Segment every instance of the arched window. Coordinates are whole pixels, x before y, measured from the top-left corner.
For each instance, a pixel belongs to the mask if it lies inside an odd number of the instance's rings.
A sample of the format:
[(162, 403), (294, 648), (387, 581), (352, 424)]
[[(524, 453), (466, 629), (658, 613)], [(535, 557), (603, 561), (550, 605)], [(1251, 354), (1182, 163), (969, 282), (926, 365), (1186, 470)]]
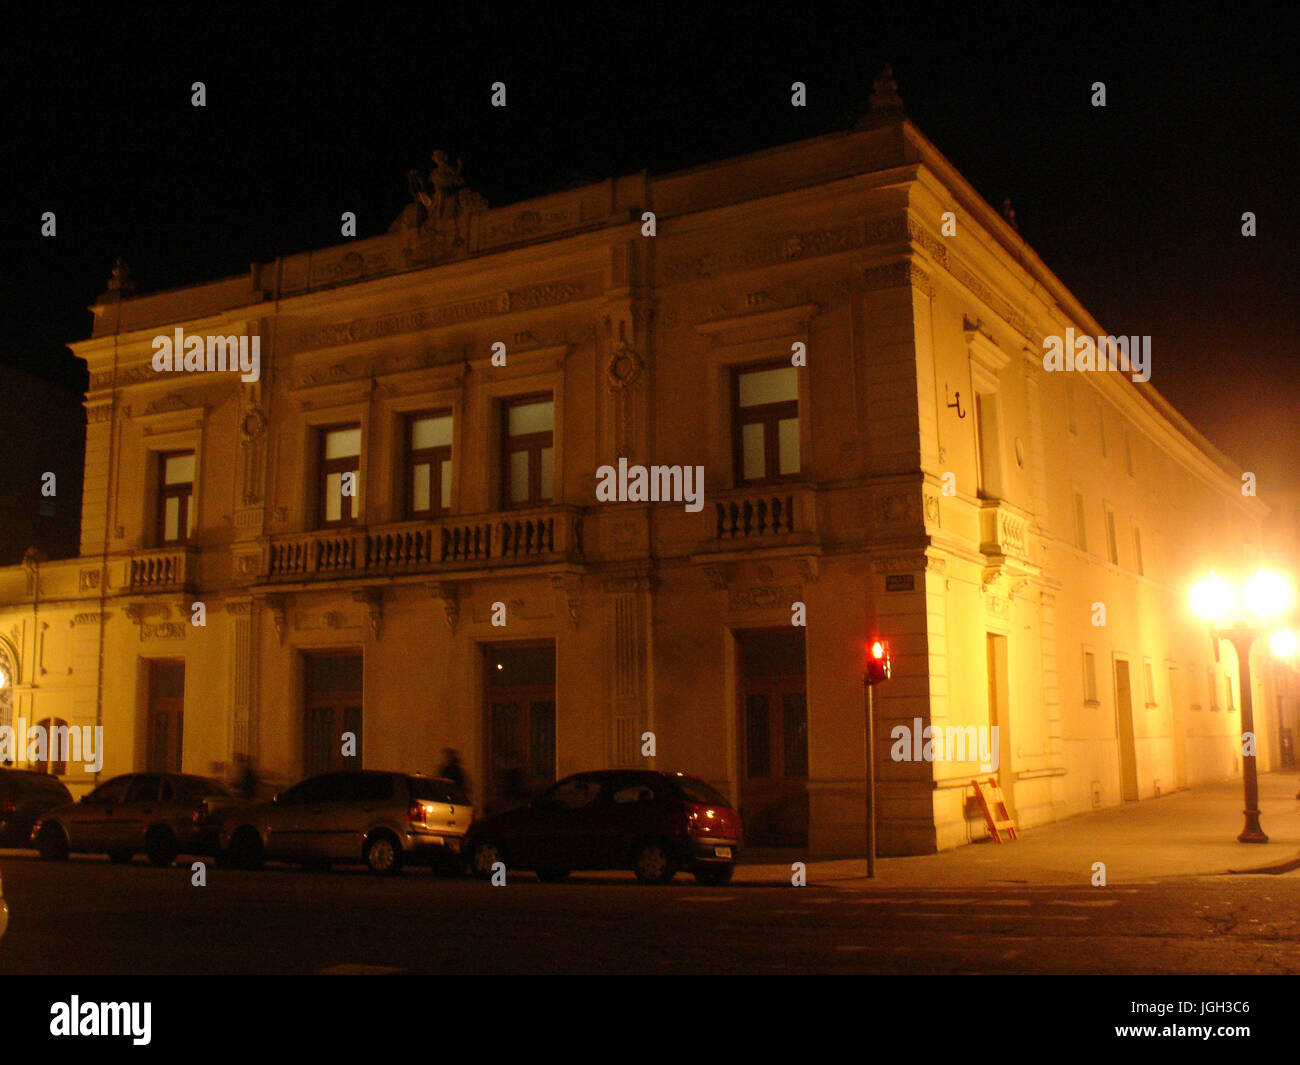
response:
[(2, 642), (0, 642), (0, 727), (12, 726), (13, 686), (16, 681), (16, 673), (11, 656)]

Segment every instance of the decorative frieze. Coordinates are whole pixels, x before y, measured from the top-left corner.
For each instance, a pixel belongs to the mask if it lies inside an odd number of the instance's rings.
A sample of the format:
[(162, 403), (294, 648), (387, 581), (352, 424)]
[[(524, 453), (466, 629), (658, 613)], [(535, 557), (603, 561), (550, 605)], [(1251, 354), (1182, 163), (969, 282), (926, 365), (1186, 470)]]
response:
[(728, 608), (733, 611), (781, 608), (788, 610), (791, 604), (799, 600), (801, 592), (797, 586), (784, 587), (767, 585), (731, 590), (728, 599)]
[(361, 342), (468, 321), (567, 303), (589, 295), (590, 281), (578, 280), (541, 283), (426, 309), (323, 326), (300, 333), (293, 345), (296, 351)]

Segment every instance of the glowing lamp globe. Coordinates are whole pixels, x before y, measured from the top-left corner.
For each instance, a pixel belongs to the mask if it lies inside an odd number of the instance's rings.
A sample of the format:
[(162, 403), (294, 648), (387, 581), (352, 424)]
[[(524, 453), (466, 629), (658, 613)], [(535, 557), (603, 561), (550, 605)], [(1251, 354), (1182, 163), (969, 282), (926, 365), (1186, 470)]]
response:
[(1289, 581), (1281, 574), (1267, 570), (1260, 570), (1247, 582), (1244, 591), (1244, 606), (1252, 617), (1265, 621), (1282, 616), (1290, 607), (1292, 600), (1292, 590)]
[(1229, 583), (1212, 572), (1209, 576), (1192, 587), (1190, 595), (1191, 606), (1194, 613), (1206, 621), (1221, 623), (1229, 619), (1234, 607), (1234, 598)]
[(1275, 656), (1284, 659), (1288, 659), (1295, 656), (1300, 645), (1300, 637), (1294, 632), (1288, 628), (1283, 628), (1274, 633), (1270, 639), (1270, 646)]

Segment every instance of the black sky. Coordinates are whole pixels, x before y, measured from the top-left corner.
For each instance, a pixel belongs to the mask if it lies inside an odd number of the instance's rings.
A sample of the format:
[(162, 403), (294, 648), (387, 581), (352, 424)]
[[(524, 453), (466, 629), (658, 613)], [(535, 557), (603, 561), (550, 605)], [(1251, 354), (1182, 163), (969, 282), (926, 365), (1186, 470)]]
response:
[[(190, 5), (88, 5), (10, 28), (0, 78), (5, 108), (1, 137), (11, 186), (2, 228), (4, 361), (76, 384), (80, 373), (62, 343), (89, 335), (87, 305), (104, 287), (114, 256), (124, 255), (144, 292), (246, 271), (249, 261), (340, 242), (339, 215), (355, 210), (362, 237), (384, 231), (407, 199), (405, 174), (439, 146), (463, 157), (469, 183), (496, 205), (548, 191), (576, 178), (670, 170), (847, 127), (868, 98), (874, 73), (891, 62), (910, 117), (988, 200), (1012, 196), (1022, 234), (1110, 332), (1153, 336), (1153, 383), (1222, 449), (1262, 476), (1300, 482), (1300, 389), (1296, 169), (1300, 160), (1293, 5), (1178, 4), (1153, 12), (1066, 3), (1037, 8), (967, 4), (902, 15), (902, 5), (763, 3), (703, 5)], [(506, 82), (508, 107), (489, 106), (491, 82)], [(57, 213), (58, 237), (39, 236), (43, 211)], [(808, 86), (808, 107), (790, 107), (790, 83)], [(1259, 236), (1241, 236), (1242, 212), (1256, 212)], [(194, 80), (207, 84), (207, 108), (189, 104)], [(1106, 83), (1108, 106), (1090, 106), (1095, 81)]]

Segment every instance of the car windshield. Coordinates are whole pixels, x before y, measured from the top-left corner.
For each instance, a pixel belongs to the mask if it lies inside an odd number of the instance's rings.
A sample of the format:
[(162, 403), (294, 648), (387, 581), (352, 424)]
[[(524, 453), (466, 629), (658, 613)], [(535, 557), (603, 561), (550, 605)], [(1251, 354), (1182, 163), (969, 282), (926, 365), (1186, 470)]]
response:
[(694, 778), (684, 777), (673, 777), (669, 779), (680, 798), (693, 803), (730, 808), (729, 802), (713, 788), (704, 782)]
[(411, 799), (445, 803), (456, 805), (468, 805), (468, 800), (462, 789), (452, 782), (438, 779), (410, 777), (408, 781)]

